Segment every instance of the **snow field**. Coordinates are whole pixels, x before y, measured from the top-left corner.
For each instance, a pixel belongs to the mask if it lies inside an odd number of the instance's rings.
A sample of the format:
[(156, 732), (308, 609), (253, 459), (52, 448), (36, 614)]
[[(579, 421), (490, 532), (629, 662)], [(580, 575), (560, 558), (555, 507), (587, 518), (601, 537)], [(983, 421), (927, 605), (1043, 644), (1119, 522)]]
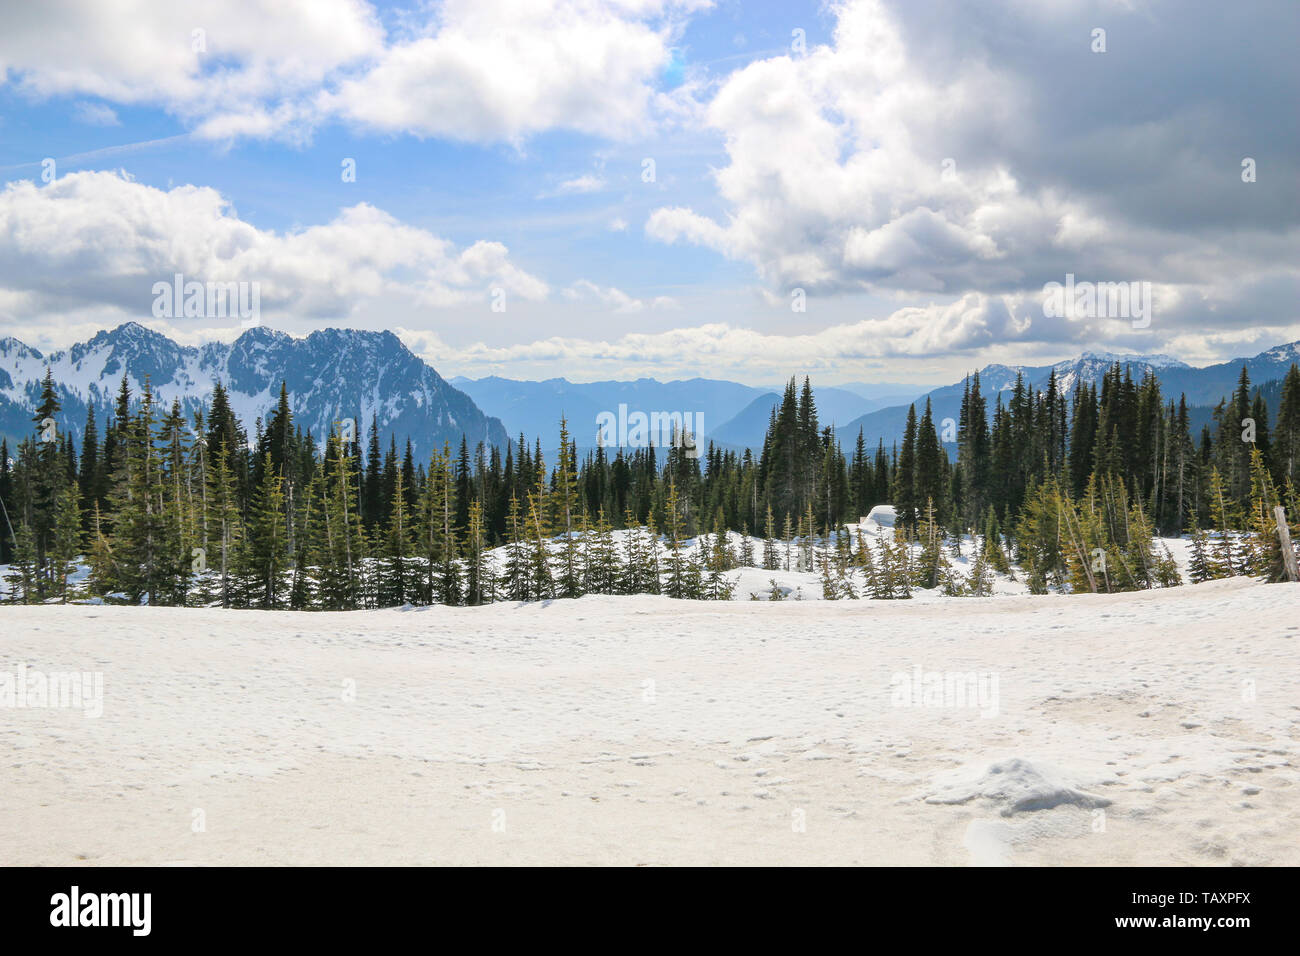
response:
[[(5, 669), (104, 672), (104, 716), (59, 709), (0, 707), (5, 764), (0, 816), (0, 860), (13, 864), (455, 863), (1284, 864), (1300, 864), (1300, 805), (1296, 759), (1300, 728), (1300, 587), (1236, 580), (1129, 594), (880, 602), (701, 602), (602, 596), (525, 605), (322, 613), (90, 606), (0, 607)], [(917, 673), (996, 676), (996, 713), (940, 698), (899, 705), (897, 682)]]

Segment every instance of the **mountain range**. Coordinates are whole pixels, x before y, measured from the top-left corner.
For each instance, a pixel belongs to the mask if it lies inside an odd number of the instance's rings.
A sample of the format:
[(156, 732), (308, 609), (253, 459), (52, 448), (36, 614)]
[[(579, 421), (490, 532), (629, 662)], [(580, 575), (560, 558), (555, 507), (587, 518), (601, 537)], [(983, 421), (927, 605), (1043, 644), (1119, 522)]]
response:
[(38, 402), (46, 366), (51, 370), (63, 409), (57, 418), (58, 429), (70, 429), (79, 444), (88, 406), (93, 403), (100, 426), (113, 408), (124, 373), (134, 395), (139, 395), (146, 377), (164, 411), (177, 399), (188, 416), (210, 400), (215, 379), (226, 387), (231, 406), (252, 433), (255, 419), (266, 416), (278, 400), (281, 382), (285, 382), (296, 421), (321, 439), (334, 423), (352, 417), (358, 437), (365, 441), (373, 416), (386, 448), (390, 434), (401, 444), (408, 435), (421, 459), (447, 441), (455, 450), (464, 434), (472, 447), (480, 441), (501, 446), (507, 439), (505, 428), (414, 354), (391, 332), (324, 329), (300, 339), (262, 327), (247, 330), (232, 344), (212, 343), (190, 348), (131, 321), (66, 349), (45, 355), (12, 337), (0, 340), (0, 432), (10, 441), (32, 434), (32, 410)]
[[(673, 412), (702, 417), (701, 439), (732, 449), (761, 448), (771, 411), (780, 400), (780, 390), (702, 378), (662, 382), (652, 379), (575, 383), (562, 378), (527, 382), (499, 377), (445, 379), (390, 332), (324, 329), (300, 339), (262, 327), (247, 330), (235, 342), (186, 346), (132, 321), (47, 356), (12, 337), (0, 340), (0, 433), (12, 443), (32, 432), (31, 420), (47, 365), (51, 371), (63, 406), (58, 425), (79, 437), (90, 404), (102, 424), (114, 405), (123, 373), (137, 396), (147, 376), (162, 406), (178, 399), (188, 415), (209, 401), (216, 379), (226, 386), (232, 407), (250, 429), (273, 408), (284, 380), (297, 423), (320, 438), (339, 420), (353, 418), (364, 441), (373, 416), (383, 443), (410, 440), (421, 459), (445, 442), (458, 447), (463, 433), (472, 448), (480, 442), (501, 447), (522, 433), (531, 442), (540, 438), (550, 461), (558, 442), (558, 421), (563, 414), (580, 449), (594, 447), (597, 415), (620, 411)], [(1158, 378), (1167, 397), (1188, 396), (1195, 429), (1210, 418), (1210, 408), (1234, 389), (1244, 363), (1255, 386), (1280, 379), (1300, 356), (1298, 341), (1250, 357), (1198, 368), (1165, 355), (1121, 355), (1087, 352), (1077, 358), (1045, 366), (988, 365), (978, 372), (991, 414), (996, 394), (1011, 390), (1019, 373), (1028, 386), (1043, 389), (1054, 371), (1060, 391), (1069, 393), (1078, 381), (1097, 382), (1114, 363), (1122, 364), (1137, 380), (1149, 371)], [(889, 446), (902, 437), (908, 404), (929, 398), (936, 423), (959, 414), (963, 383), (934, 388), (921, 385), (860, 382), (813, 388), (820, 418), (850, 448), (861, 429), (871, 448), (881, 439)]]
[(732, 382), (699, 378), (664, 382), (646, 378), (629, 381), (603, 381), (578, 384), (559, 377), (538, 382), (489, 377), (476, 380), (454, 376), (450, 382), (470, 396), (487, 414), (501, 418), (513, 439), (522, 433), (530, 440), (541, 437), (545, 449), (557, 449), (560, 417), (566, 418), (570, 433), (581, 448), (595, 445), (597, 416), (606, 411), (617, 417), (620, 405), (626, 405), (628, 412), (679, 412), (703, 423), (703, 436), (712, 437), (714, 428), (732, 419), (759, 397), (771, 394), (771, 390)]
[[(1271, 348), (1250, 358), (1242, 358), (1198, 368), (1164, 355), (1140, 355), (1086, 352), (1077, 358), (1043, 366), (1011, 366), (996, 364), (979, 369), (981, 388), (991, 417), (998, 393), (1005, 400), (1020, 374), (1027, 386), (1046, 390), (1050, 375), (1055, 372), (1058, 391), (1069, 395), (1079, 381), (1098, 385), (1108, 369), (1117, 363), (1138, 381), (1148, 373), (1156, 375), (1166, 400), (1184, 395), (1192, 408), (1191, 423), (1194, 434), (1209, 420), (1211, 408), (1235, 389), (1244, 364), (1254, 387), (1283, 377), (1293, 363), (1300, 361), (1300, 341)], [(837, 437), (847, 446), (855, 442), (860, 429), (871, 445), (883, 438), (887, 447), (903, 436), (908, 404), (901, 404), (863, 414), (836, 430)], [(929, 398), (936, 426), (945, 418), (959, 418), (964, 381), (929, 391), (918, 399), (918, 414), (925, 398)]]

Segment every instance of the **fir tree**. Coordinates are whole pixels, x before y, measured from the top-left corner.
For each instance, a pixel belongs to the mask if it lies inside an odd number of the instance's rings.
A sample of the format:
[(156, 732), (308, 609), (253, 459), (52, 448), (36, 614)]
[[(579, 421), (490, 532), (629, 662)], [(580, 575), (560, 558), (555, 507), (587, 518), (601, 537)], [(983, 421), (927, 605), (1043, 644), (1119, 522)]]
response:
[(284, 513), (283, 480), (275, 471), (269, 451), (264, 454), (262, 483), (255, 489), (250, 505), (248, 525), (241, 553), (242, 576), (246, 582), (245, 588), (250, 603), (258, 607), (274, 609), (288, 603), (284, 580), (288, 564), (288, 551)]
[(476, 500), (470, 503), (465, 544), (466, 566), (466, 584), (465, 603), (474, 606), (486, 603), (492, 587), (489, 579), (492, 575), (492, 569), (484, 554), (484, 529), (481, 503)]
[(383, 553), (380, 563), (381, 572), (379, 589), (381, 606), (402, 605), (418, 597), (412, 574), (412, 522), (408, 510), (405, 473), (397, 471), (394, 476), (393, 494), (388, 509), (388, 520), (383, 539)]
[(76, 571), (76, 562), (81, 553), (82, 525), (81, 510), (78, 503), (79, 493), (77, 487), (69, 484), (60, 495), (53, 532), (51, 553), (53, 576), (53, 591), (62, 603), (67, 603), (69, 578)]
[(778, 570), (780, 565), (780, 559), (777, 545), (774, 535), (774, 527), (772, 510), (769, 504), (766, 511), (764, 530), (763, 559), (762, 568), (769, 571)]
[(755, 563), (755, 554), (753, 542), (750, 536), (748, 523), (742, 526), (742, 536), (738, 559), (738, 562), (741, 567), (758, 567)]
[(1190, 540), (1189, 575), (1193, 584), (1212, 579), (1214, 575), (1207, 551), (1207, 543), (1205, 534), (1199, 527), (1193, 514), (1190, 531)]
[(542, 511), (537, 496), (530, 494), (528, 499), (529, 503), (528, 523), (530, 538), (529, 566), (532, 583), (532, 591), (536, 599), (551, 599), (554, 595), (554, 582), (551, 570), (546, 531), (543, 524)]
[(532, 586), (532, 577), (529, 558), (528, 532), (521, 515), (518, 497), (511, 495), (508, 516), (508, 541), (506, 562), (504, 572), (504, 587), (510, 601), (529, 601), (533, 595)]
[(562, 418), (560, 428), (560, 447), (552, 497), (557, 526), (563, 537), (556, 596), (570, 598), (580, 597), (582, 593), (582, 576), (579, 546), (575, 524), (577, 505), (577, 480), (566, 420)]

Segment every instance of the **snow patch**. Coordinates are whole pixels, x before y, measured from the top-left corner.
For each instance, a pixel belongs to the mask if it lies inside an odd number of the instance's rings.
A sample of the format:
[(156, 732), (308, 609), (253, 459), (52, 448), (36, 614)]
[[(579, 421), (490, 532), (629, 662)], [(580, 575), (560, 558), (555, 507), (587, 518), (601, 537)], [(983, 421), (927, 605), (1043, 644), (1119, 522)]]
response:
[(1111, 805), (1110, 799), (1083, 792), (1075, 781), (1059, 770), (1038, 766), (1025, 758), (1014, 757), (989, 764), (971, 765), (936, 777), (936, 788), (925, 796), (925, 802), (932, 804), (964, 804), (973, 800), (988, 801), (1005, 817), (1064, 806), (1092, 809)]

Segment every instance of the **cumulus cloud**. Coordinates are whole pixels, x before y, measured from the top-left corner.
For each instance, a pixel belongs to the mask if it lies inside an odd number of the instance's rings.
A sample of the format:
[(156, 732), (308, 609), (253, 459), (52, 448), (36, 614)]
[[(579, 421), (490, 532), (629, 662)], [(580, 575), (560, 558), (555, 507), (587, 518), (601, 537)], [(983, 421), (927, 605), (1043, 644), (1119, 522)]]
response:
[[(705, 122), (724, 136), (728, 161), (714, 174), (722, 216), (679, 205), (653, 210), (644, 229), (653, 240), (699, 245), (753, 266), (771, 290), (961, 295), (1027, 293), (1070, 272), (1095, 281), (1141, 280), (1184, 287), (1226, 302), (1243, 297), (1238, 287), (1294, 267), (1300, 250), (1300, 193), (1295, 148), (1275, 126), (1298, 87), (1290, 53), (1264, 18), (1186, 18), (1169, 3), (1088, 5), (1005, 2), (979, 6), (848, 0), (831, 5), (836, 23), (831, 44), (751, 63), (726, 78), (707, 107)], [(1276, 82), (1255, 84), (1246, 111), (1224, 89), (1241, 94), (1240, 65), (1222, 51), (1253, 48), (1251, 68)], [(1278, 176), (1264, 190), (1239, 178), (1240, 155), (1267, 152)], [(1091, 28), (1101, 13), (1109, 26), (1110, 53), (1091, 53)], [(1261, 320), (1286, 324), (1297, 317), (1293, 303), (1275, 299)], [(1215, 49), (1214, 56), (1188, 59), (1190, 49)]]
[(106, 0), (96, 3), (52, 0), (43, 3), (13, 5), (6, 11), (4, 31), (0, 31), (0, 77), (6, 76), (23, 91), (34, 96), (89, 94), (115, 103), (160, 105), (189, 120), (198, 121), (218, 112), (247, 112), (264, 103), (312, 93), (338, 68), (380, 55), (383, 49), (383, 32), (371, 7), (360, 0), (197, 0), (183, 4), (154, 3), (147, 0)]
[(132, 314), (146, 314), (151, 307), (153, 282), (169, 280), (176, 272), (199, 282), (259, 282), (262, 307), (297, 316), (348, 317), (375, 297), (395, 295), (415, 303), (444, 306), (487, 301), (495, 288), (527, 300), (543, 300), (549, 293), (547, 283), (512, 263), (506, 246), (486, 239), (461, 247), (364, 203), (343, 209), (330, 222), (290, 232), (266, 231), (240, 219), (226, 199), (214, 189), (187, 185), (163, 190), (134, 182), (128, 176), (104, 172), (78, 172), (41, 187), (27, 180), (10, 183), (0, 195), (0, 289), (21, 297), (24, 307), (50, 310), (98, 305), (115, 306)]
[(425, 34), (391, 45), (370, 69), (320, 96), (317, 106), (365, 128), (478, 141), (516, 140), (541, 130), (565, 128), (608, 138), (622, 138), (646, 131), (655, 90), (652, 81), (670, 57), (670, 14), (705, 5), (652, 1), (609, 3), (581, 0), (524, 3), (517, 0), (450, 0), (441, 7), (438, 25)]
[(540, 131), (565, 128), (616, 140), (648, 130), (654, 110), (682, 111), (672, 96), (661, 99), (654, 86), (685, 16), (711, 5), (707, 0), (452, 0), (403, 12), (392, 32), (385, 31), (374, 8), (363, 0), (200, 0), (184, 4), (151, 3), (144, 0), (50, 0), (9, 10), (0, 40), (0, 83), (7, 78), (30, 96), (92, 95), (114, 103), (159, 105), (185, 120), (198, 135), (216, 139), (277, 137), (303, 140), (321, 123), (335, 118), (364, 129), (477, 142), (518, 142)]

